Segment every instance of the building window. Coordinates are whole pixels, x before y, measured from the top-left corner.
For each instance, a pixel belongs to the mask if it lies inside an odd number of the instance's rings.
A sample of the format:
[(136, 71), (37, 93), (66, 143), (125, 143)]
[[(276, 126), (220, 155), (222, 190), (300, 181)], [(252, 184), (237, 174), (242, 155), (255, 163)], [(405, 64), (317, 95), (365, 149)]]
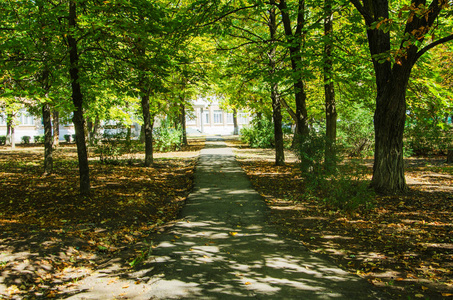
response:
[(209, 124), (210, 122), (210, 118), (209, 111), (203, 111), (203, 120), (204, 124)]
[(248, 121), (248, 113), (238, 113), (238, 124), (246, 124), (250, 123)]
[(222, 124), (223, 122), (223, 114), (222, 110), (214, 110), (214, 123), (217, 124)]
[(21, 110), (19, 115), (19, 119), (20, 125), (34, 125), (34, 117), (31, 115), (25, 110)]
[(0, 125), (4, 125), (3, 126), (7, 125), (6, 122), (6, 117), (4, 117), (1, 113), (0, 116)]
[(227, 124), (233, 124), (234, 122), (234, 117), (233, 113), (227, 113)]

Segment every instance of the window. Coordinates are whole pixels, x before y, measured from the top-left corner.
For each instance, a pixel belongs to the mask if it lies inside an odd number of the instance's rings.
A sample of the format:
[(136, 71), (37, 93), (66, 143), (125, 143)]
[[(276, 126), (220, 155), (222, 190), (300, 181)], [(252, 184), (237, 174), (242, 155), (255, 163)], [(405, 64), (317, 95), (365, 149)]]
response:
[(238, 113), (238, 124), (246, 124), (250, 123), (248, 121), (248, 113)]
[(21, 110), (19, 116), (19, 124), (22, 125), (34, 125), (34, 117), (31, 115), (25, 110)]
[(6, 124), (6, 117), (1, 114), (0, 115), (0, 125), (1, 125), (5, 126)]
[(227, 113), (227, 123), (229, 124), (233, 124), (234, 122), (234, 118), (233, 113)]
[(203, 123), (205, 124), (209, 124), (210, 122), (210, 118), (209, 111), (203, 111)]
[(214, 123), (217, 124), (222, 124), (223, 122), (223, 114), (222, 110), (214, 110)]

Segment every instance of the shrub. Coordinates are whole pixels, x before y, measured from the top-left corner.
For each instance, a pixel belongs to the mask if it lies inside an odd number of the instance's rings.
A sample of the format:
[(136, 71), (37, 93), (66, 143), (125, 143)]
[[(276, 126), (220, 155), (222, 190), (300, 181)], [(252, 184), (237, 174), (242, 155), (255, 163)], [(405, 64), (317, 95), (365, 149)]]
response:
[(22, 136), (22, 137), (21, 139), (23, 144), (28, 144), (30, 143), (31, 137), (29, 136)]
[(43, 135), (37, 135), (39, 136), (34, 136), (34, 142), (37, 143), (44, 143), (45, 141), (45, 136)]
[(169, 121), (165, 120), (160, 127), (155, 129), (153, 133), (154, 146), (160, 151), (169, 151), (180, 150), (182, 143), (182, 131), (180, 128), (176, 128), (172, 127)]
[(374, 152), (374, 134), (373, 115), (371, 110), (361, 107), (354, 107), (353, 104), (349, 110), (345, 110), (344, 115), (341, 115), (339, 120), (337, 123), (337, 130), (338, 139), (337, 143), (341, 144), (342, 147), (348, 156), (353, 157), (357, 157), (372, 156)]
[(134, 159), (134, 155), (138, 152), (143, 150), (143, 146), (137, 141), (126, 140), (124, 132), (113, 133), (105, 132), (101, 143), (96, 143), (95, 153), (99, 155), (101, 163), (108, 164), (118, 165), (123, 163), (132, 164)]
[(250, 126), (242, 128), (240, 134), (241, 132), (241, 140), (246, 143), (251, 147), (256, 148), (270, 148), (274, 146), (275, 139), (274, 134), (274, 126), (271, 120), (262, 116), (261, 118), (256, 118), (252, 120)]
[[(308, 136), (302, 137), (297, 141), (297, 149), (296, 153), (300, 161), (300, 166), (304, 180), (305, 190), (305, 197), (312, 197), (321, 198), (325, 204), (337, 209), (351, 211), (360, 207), (371, 208), (375, 197), (373, 191), (369, 189), (366, 180), (366, 169), (353, 161), (347, 170), (343, 165), (340, 173), (337, 168), (327, 167), (324, 164), (324, 159), (326, 140), (324, 133), (312, 131)], [(342, 154), (337, 150), (337, 154), (335, 166), (342, 160)]]
[(71, 135), (66, 134), (65, 136), (64, 134), (64, 138), (67, 143), (71, 142)]
[(0, 145), (5, 145), (6, 143), (6, 136), (0, 136)]

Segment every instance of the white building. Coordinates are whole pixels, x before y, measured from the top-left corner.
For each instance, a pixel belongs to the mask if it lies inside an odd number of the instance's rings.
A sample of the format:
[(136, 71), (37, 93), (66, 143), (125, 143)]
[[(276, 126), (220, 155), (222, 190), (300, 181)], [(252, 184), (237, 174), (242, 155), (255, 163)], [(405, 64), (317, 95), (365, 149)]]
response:
[[(208, 98), (198, 98), (193, 104), (193, 111), (186, 111), (186, 130), (188, 135), (205, 134), (219, 134), (224, 135), (233, 134), (234, 130), (233, 116), (233, 112), (227, 112), (221, 109), (219, 101), (217, 97), (212, 97)], [(237, 118), (239, 130), (246, 125), (248, 125), (252, 119), (249, 113), (238, 111), (237, 114)]]

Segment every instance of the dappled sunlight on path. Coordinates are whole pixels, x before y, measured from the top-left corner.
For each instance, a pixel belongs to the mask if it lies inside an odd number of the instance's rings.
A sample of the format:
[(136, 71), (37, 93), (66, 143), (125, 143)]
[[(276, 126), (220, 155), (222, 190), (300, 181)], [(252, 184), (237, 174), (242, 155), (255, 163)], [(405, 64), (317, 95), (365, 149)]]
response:
[[(135, 273), (123, 274), (122, 281), (139, 278), (141, 293), (131, 293), (125, 290), (123, 297), (138, 299), (237, 299), (246, 298), (269, 299), (378, 299), (371, 285), (358, 277), (351, 275), (319, 257), (315, 256), (304, 249), (302, 245), (291, 240), (280, 237), (275, 229), (266, 222), (268, 210), (260, 195), (255, 191), (236, 161), (231, 148), (226, 148), (222, 141), (208, 141), (206, 148), (201, 151), (200, 158), (195, 175), (195, 187), (181, 213), (182, 219), (167, 232), (155, 240), (151, 253), (142, 266)], [(99, 281), (94, 280), (86, 297), (97, 290)]]

